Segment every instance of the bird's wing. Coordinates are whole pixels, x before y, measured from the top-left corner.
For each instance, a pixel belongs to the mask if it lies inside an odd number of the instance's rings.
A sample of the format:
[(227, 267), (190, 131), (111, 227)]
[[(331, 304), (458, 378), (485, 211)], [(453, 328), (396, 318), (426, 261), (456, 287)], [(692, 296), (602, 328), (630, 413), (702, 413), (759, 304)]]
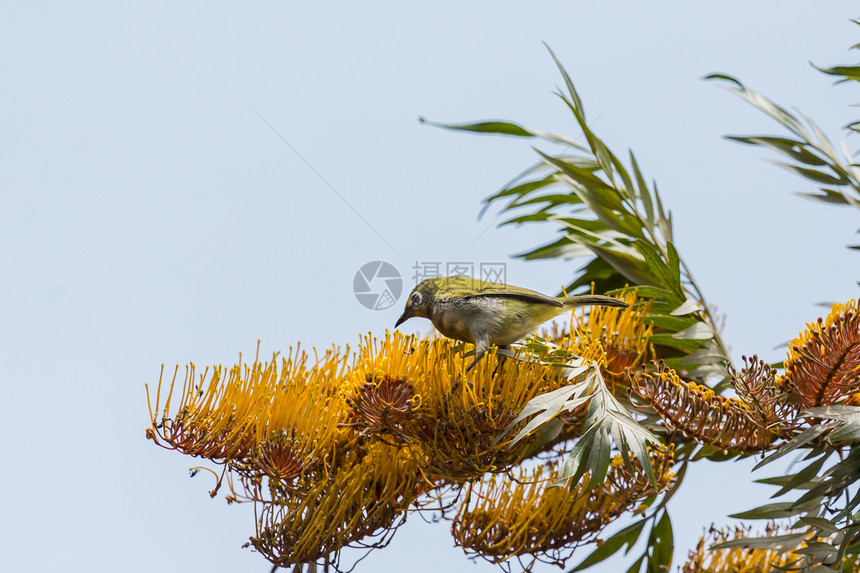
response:
[(473, 281), (475, 296), (482, 296), (508, 298), (512, 298), (534, 303), (541, 303), (560, 308), (564, 306), (564, 302), (558, 298), (546, 295), (524, 288), (499, 283), (495, 283), (475, 280)]

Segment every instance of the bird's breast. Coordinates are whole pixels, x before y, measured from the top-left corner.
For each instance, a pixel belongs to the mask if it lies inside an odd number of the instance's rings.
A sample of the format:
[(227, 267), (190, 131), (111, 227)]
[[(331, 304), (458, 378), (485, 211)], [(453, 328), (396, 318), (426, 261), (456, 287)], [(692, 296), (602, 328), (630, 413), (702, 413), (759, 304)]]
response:
[(434, 306), (431, 320), (436, 328), (446, 337), (473, 343), (478, 339), (489, 340), (504, 320), (504, 308), (506, 301), (487, 297), (468, 297), (451, 299), (437, 302)]
[(469, 320), (461, 313), (459, 313), (452, 309), (442, 309), (434, 314), (432, 321), (434, 325), (440, 333), (449, 338), (474, 343), (474, 338)]

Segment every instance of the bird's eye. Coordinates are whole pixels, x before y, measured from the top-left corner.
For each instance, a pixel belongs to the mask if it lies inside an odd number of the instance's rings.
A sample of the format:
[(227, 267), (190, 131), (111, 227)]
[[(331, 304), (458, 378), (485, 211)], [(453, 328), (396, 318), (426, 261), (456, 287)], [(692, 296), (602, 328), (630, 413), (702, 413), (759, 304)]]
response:
[(422, 301), (422, 296), (421, 294), (416, 292), (412, 294), (411, 299), (411, 304), (414, 308), (415, 307), (420, 305)]

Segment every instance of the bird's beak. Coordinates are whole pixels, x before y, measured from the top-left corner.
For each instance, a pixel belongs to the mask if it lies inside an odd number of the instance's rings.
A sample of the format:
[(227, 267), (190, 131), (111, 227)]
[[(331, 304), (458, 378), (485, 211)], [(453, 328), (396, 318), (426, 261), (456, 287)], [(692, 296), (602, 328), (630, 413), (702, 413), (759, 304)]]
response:
[(412, 317), (413, 315), (409, 310), (405, 310), (403, 313), (396, 322), (395, 324), (395, 328), (399, 327), (400, 325), (408, 319)]

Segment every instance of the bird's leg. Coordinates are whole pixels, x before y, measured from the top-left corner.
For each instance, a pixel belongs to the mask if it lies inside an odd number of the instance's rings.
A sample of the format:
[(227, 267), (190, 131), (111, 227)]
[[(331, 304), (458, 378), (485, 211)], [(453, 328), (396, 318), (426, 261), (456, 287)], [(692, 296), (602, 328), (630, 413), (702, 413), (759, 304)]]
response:
[(495, 377), (498, 373), (500, 373), (503, 365), (511, 353), (509, 345), (502, 345), (497, 348), (497, 364), (494, 370), (492, 375)]
[(468, 373), (480, 360), (484, 358), (486, 351), (481, 351), (476, 353), (476, 357), (474, 361), (472, 361), (466, 368), (464, 373)]
[[(465, 369), (464, 373), (467, 373), (484, 358), (489, 348), (489, 341), (485, 339), (476, 337), (476, 340), (474, 353), (476, 357)], [(458, 387), (461, 377), (459, 375), (452, 385), (451, 390), (454, 391)], [(472, 387), (470, 382), (466, 381), (469, 386)]]
[[(478, 353), (476, 357), (465, 369), (464, 373), (468, 373), (484, 356), (486, 353), (486, 351)], [(451, 387), (451, 392), (455, 391), (458, 387), (462, 377), (458, 375)], [(466, 380), (466, 384), (471, 388), (472, 387), (472, 383)]]

